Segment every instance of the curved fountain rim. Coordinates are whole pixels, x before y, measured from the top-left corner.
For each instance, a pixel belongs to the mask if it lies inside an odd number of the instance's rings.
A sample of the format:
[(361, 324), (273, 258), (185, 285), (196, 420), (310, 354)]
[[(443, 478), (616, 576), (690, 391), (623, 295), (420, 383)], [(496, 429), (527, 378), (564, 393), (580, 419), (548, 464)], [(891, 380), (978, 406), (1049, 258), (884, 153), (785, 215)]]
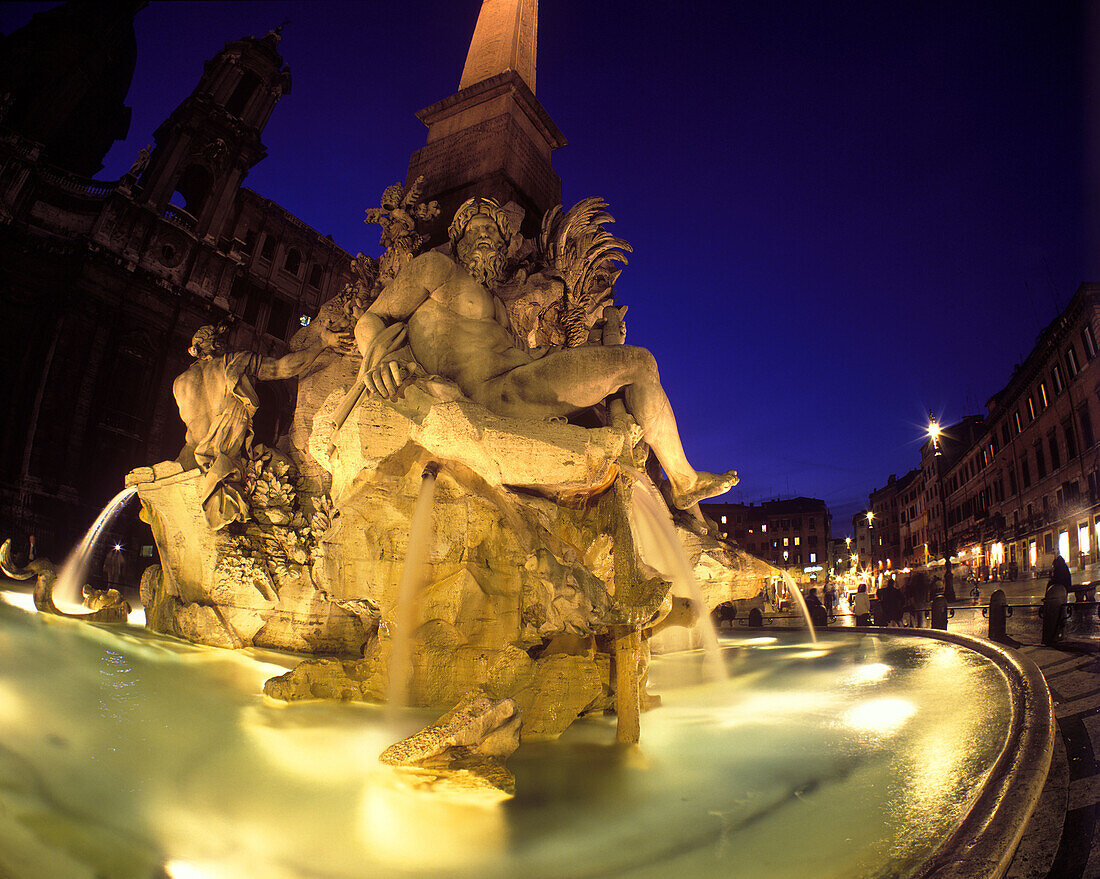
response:
[(1050, 692), (1039, 668), (1030, 658), (983, 638), (930, 629), (891, 629), (876, 627), (818, 627), (816, 631), (841, 634), (854, 633), (887, 636), (924, 637), (951, 643), (973, 651), (992, 660), (1007, 678), (1011, 703), (1008, 735), (984, 785), (970, 809), (922, 867), (909, 879), (971, 879), (976, 876), (1001, 879), (1007, 871), (1046, 782), (1054, 748), (1055, 720)]

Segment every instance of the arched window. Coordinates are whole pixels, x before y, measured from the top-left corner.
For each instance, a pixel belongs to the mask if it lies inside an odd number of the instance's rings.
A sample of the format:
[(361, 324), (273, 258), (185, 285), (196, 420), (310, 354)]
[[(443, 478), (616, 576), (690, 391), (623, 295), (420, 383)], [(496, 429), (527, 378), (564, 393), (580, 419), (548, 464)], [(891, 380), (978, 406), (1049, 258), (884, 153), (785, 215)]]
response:
[(319, 263), (312, 266), (309, 278), (309, 284), (311, 287), (319, 289), (322, 282), (323, 268)]
[(276, 247), (276, 242), (274, 237), (268, 232), (264, 237), (264, 241), (261, 250), (261, 257), (265, 260), (270, 261), (274, 258)]
[[(185, 170), (178, 180), (172, 201), (193, 217), (198, 219), (202, 211), (213, 185), (213, 177), (207, 169), (200, 165), (192, 165)], [(181, 206), (178, 201), (184, 202)]]
[(233, 93), (225, 105), (226, 110), (232, 115), (240, 117), (252, 95), (261, 84), (260, 78), (253, 73), (246, 71)]
[(300, 270), (301, 264), (301, 253), (295, 248), (288, 249), (284, 263), (283, 269), (291, 274), (297, 276)]

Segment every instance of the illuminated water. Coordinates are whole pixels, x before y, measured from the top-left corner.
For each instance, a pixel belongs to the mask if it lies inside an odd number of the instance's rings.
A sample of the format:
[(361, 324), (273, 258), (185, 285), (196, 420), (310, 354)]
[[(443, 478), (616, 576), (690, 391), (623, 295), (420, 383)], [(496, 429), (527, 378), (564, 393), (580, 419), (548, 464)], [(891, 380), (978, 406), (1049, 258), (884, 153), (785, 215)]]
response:
[[(668, 512), (669, 508), (651, 481), (636, 471), (624, 467), (633, 482), (629, 515), (631, 527), (640, 556), (654, 567), (672, 579), (672, 595), (689, 597), (696, 608), (707, 608), (707, 603), (681, 540), (677, 534)], [(717, 632), (713, 619), (704, 611), (692, 629), (676, 628), (666, 630), (662, 637), (664, 649), (687, 649), (692, 646), (692, 636), (697, 633), (701, 639), (706, 667), (710, 678), (717, 680), (726, 677), (726, 670), (720, 656)]]
[(55, 604), (65, 612), (87, 613), (87, 609), (82, 606), (82, 591), (88, 577), (88, 570), (97, 541), (105, 528), (121, 511), (138, 490), (134, 487), (127, 487), (116, 495), (106, 506), (86, 533), (78, 546), (72, 551), (58, 575), (53, 594)]
[(815, 629), (805, 599), (797, 585), (794, 581), (792, 576), (786, 571), (780, 571), (787, 588), (789, 594), (793, 603), (797, 605), (808, 630), (811, 641), (816, 642), (817, 638)]
[(700, 652), (655, 658), (649, 688), (664, 695), (664, 706), (643, 716), (641, 746), (616, 747), (613, 717), (577, 723), (560, 741), (524, 744), (509, 762), (518, 782), (514, 801), (476, 800), (415, 793), (375, 759), (384, 746), (433, 718), (429, 712), (407, 712), (398, 726), (387, 726), (380, 708), (350, 704), (276, 704), (259, 695), (263, 679), (282, 670), (282, 658), (192, 646), (132, 628), (108, 628), (37, 615), (0, 603), (0, 876), (150, 878), (163, 868), (174, 879), (317, 879), (384, 876), (551, 877), (615, 876), (860, 877), (904, 876), (922, 862), (963, 816), (1004, 741), (1008, 725), (1006, 680), (992, 662), (952, 645), (921, 638), (823, 635), (816, 645), (803, 634), (722, 640), (729, 680), (705, 681)]
[(386, 694), (391, 711), (400, 709), (408, 705), (408, 689), (411, 666), (412, 636), (416, 626), (416, 610), (420, 594), (426, 586), (430, 575), (428, 564), (432, 534), (432, 515), (438, 465), (432, 465), (425, 469), (411, 519), (408, 543), (398, 589), (394, 625), (391, 633), (389, 671)]

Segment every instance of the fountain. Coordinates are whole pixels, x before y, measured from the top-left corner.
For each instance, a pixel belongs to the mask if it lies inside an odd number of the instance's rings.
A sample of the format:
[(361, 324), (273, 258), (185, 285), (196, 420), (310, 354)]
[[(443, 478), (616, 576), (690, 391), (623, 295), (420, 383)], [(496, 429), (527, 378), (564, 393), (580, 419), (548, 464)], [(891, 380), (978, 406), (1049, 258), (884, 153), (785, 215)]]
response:
[[(281, 358), (225, 350), (222, 326), (196, 329), (192, 365), (172, 383), (187, 439), (178, 459), (132, 470), (114, 506), (136, 493), (159, 555), (140, 580), (146, 628), (61, 618), (47, 566), (13, 574), (36, 574), (35, 616), (0, 603), (0, 811), (0, 874), (145, 877), (297, 876), (674, 875), (800, 876), (827, 872), (846, 877), (1001, 875), (1042, 787), (1053, 741), (1050, 699), (1034, 667), (991, 645), (948, 636), (789, 633), (717, 639), (707, 612), (721, 602), (754, 597), (782, 573), (716, 536), (697, 504), (736, 485), (737, 473), (707, 474), (689, 464), (651, 354), (626, 342), (615, 285), (631, 247), (604, 228), (613, 221), (597, 197), (532, 218), (537, 237), (523, 239), (524, 208), (473, 196), (453, 210), (445, 244), (429, 251), (418, 226), (441, 213), (416, 183), (391, 187), (371, 217), (385, 228), (386, 253), (356, 259), (357, 282), (326, 304)], [(254, 443), (255, 379), (298, 378), (294, 422), (280, 449)]]
[[(15, 819), (0, 828), (0, 870), (15, 875), (222, 876), (497, 875), (601, 875), (728, 875), (732, 861), (744, 876), (805, 876), (807, 856), (843, 877), (999, 875), (1005, 870), (1044, 782), (1054, 738), (1049, 696), (1035, 667), (990, 644), (940, 633), (927, 636), (784, 632), (716, 639), (707, 611), (723, 601), (755, 595), (779, 572), (712, 536), (672, 483), (658, 489), (648, 443), (655, 431), (636, 395), (608, 408), (608, 425), (596, 428), (500, 413), (418, 362), (431, 357), (409, 316), (409, 345), (390, 331), (377, 349), (370, 308), (357, 317), (358, 359), (338, 329), (347, 302), (336, 301), (294, 341), (301, 379), (290, 456), (219, 432), (247, 377), (226, 368), (215, 331), (196, 333), (194, 370), (226, 371), (226, 398), (201, 420), (210, 436), (191, 429), (181, 459), (133, 471), (114, 507), (136, 492), (161, 557), (142, 577), (145, 630), (52, 618), (50, 600), (36, 617), (0, 604), (6, 662), (0, 675), (0, 806)], [(590, 334), (622, 339), (606, 295), (589, 307)], [(668, 651), (678, 626), (706, 649)], [(777, 846), (794, 822), (804, 833), (799, 845)], [(485, 201), (467, 219), (501, 216)]]

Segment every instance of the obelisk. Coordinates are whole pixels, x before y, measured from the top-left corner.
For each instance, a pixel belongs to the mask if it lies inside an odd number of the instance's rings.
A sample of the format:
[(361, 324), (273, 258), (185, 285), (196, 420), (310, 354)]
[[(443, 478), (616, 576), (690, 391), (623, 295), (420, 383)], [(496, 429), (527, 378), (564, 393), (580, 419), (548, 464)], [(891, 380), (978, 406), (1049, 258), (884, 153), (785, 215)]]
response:
[(536, 235), (542, 214), (561, 200), (561, 180), (551, 168), (551, 152), (567, 142), (534, 95), (536, 64), (538, 1), (534, 0), (483, 0), (457, 93), (416, 113), (428, 128), (426, 145), (411, 156), (407, 184), (422, 174), (426, 179), (425, 199), (439, 200), (442, 214), (432, 230), (432, 244), (443, 242), (446, 226), (459, 203), (474, 195), (494, 197), (503, 204), (513, 201), (525, 210), (524, 235)]

